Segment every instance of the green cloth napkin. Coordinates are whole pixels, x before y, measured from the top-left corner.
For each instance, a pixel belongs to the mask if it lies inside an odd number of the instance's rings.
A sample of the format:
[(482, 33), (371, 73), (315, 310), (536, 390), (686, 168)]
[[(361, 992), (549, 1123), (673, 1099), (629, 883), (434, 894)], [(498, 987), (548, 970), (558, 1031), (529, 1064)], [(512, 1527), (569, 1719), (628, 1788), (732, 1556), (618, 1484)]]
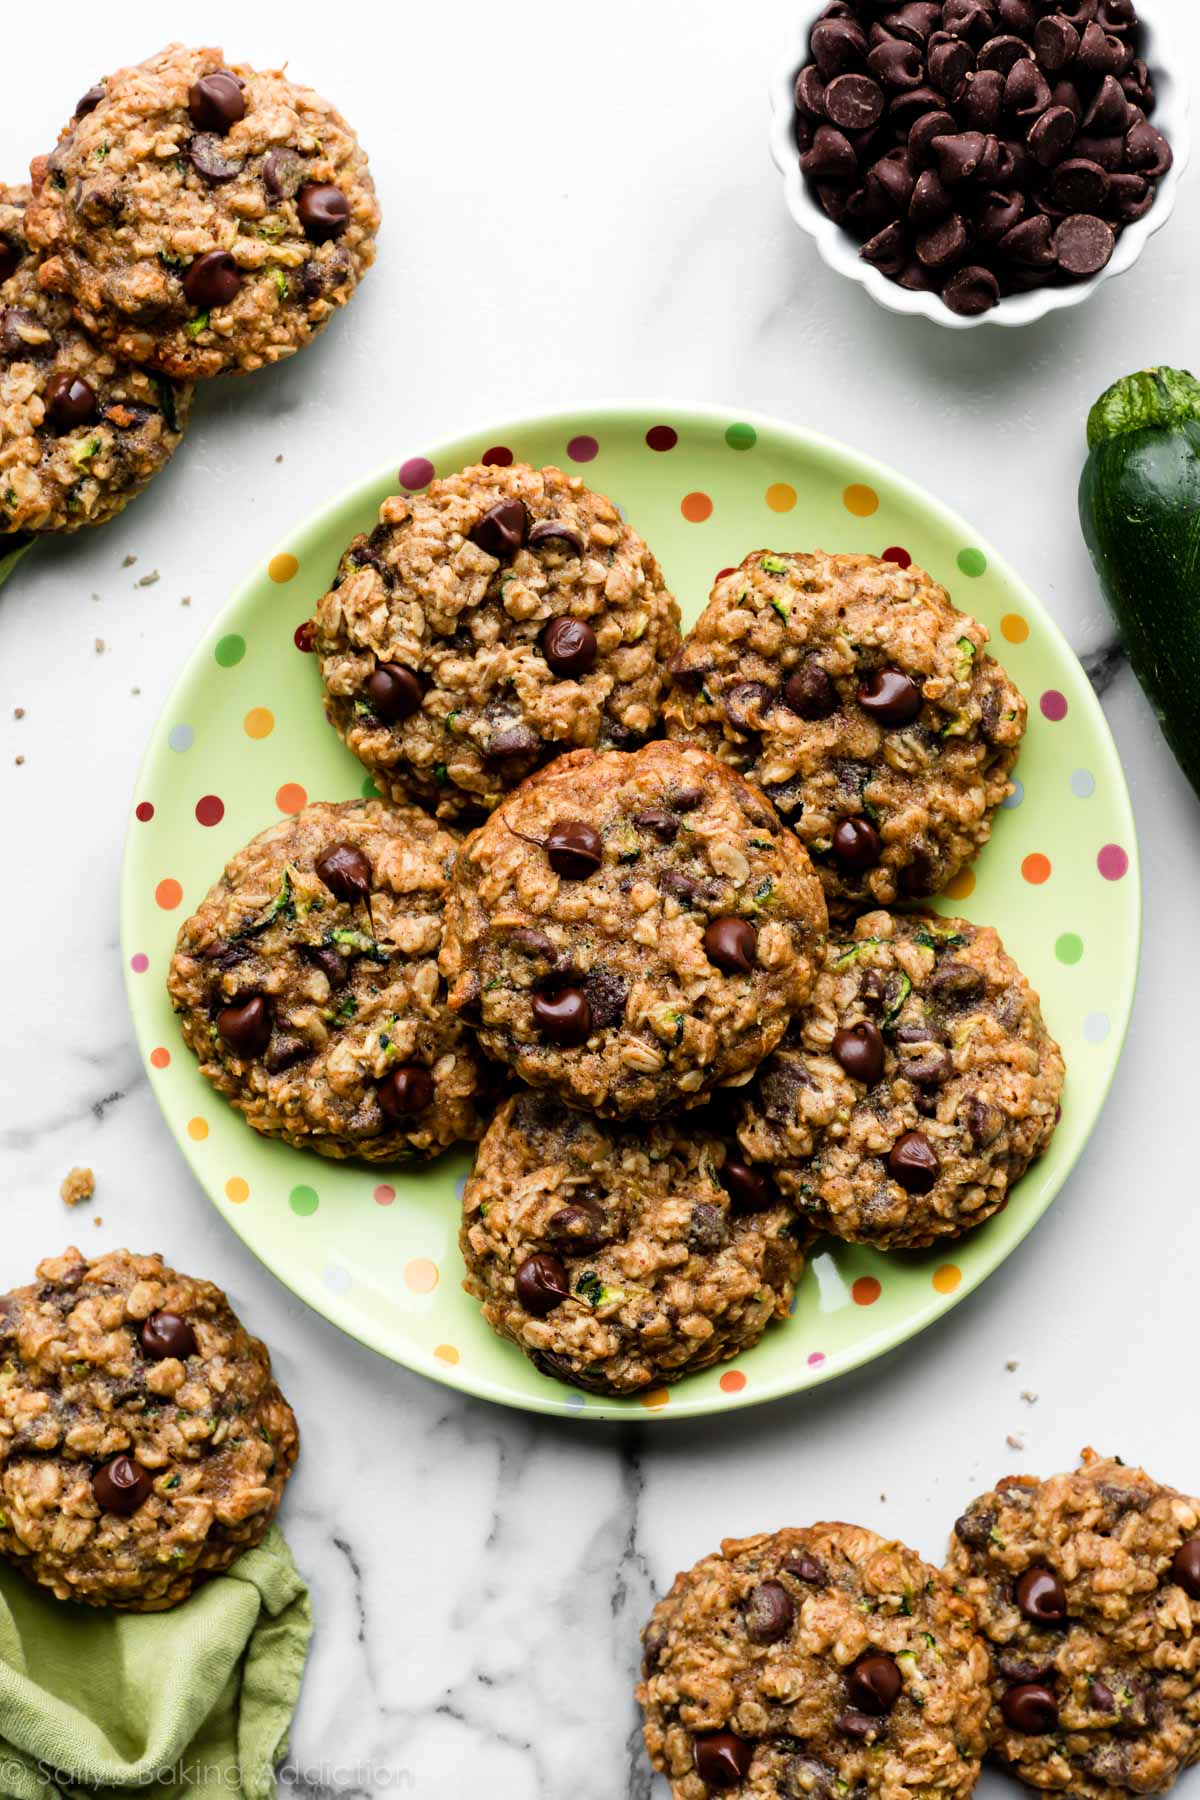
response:
[(312, 1629), (309, 1597), (281, 1532), (274, 1526), (259, 1547), (245, 1553), (227, 1574), (211, 1579), (175, 1610), (152, 1614), (126, 1614), (59, 1602), (6, 1565), (0, 1565), (0, 1795), (6, 1800), (52, 1800), (137, 1791), (159, 1796), (188, 1794), (192, 1800), (274, 1800), (274, 1769), (285, 1753)]

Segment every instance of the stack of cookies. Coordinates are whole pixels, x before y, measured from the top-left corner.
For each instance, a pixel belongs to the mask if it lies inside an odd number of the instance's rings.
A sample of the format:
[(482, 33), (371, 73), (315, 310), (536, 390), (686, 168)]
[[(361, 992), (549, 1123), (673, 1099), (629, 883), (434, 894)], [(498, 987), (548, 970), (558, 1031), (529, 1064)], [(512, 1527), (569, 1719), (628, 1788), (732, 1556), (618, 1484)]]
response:
[(480, 1142), (461, 1222), (467, 1284), (494, 1330), (518, 1344), (547, 1375), (602, 1393), (627, 1394), (737, 1354), (788, 1312), (815, 1233), (891, 1250), (956, 1236), (992, 1215), (1053, 1132), (1064, 1068), (1032, 991), (991, 929), (914, 908), (953, 880), (986, 842), (1025, 730), (1026, 704), (987, 650), (987, 633), (921, 571), (865, 556), (757, 552), (722, 577), (688, 637), (653, 553), (619, 511), (572, 475), (518, 465), (474, 467), (384, 503), (375, 529), (351, 542), (310, 626), (332, 725), (373, 776), (382, 799), (309, 808), (253, 840), (181, 930), (168, 986), (202, 1070), (256, 1128), (327, 1155), (386, 1162), (434, 1155), (458, 1139)]

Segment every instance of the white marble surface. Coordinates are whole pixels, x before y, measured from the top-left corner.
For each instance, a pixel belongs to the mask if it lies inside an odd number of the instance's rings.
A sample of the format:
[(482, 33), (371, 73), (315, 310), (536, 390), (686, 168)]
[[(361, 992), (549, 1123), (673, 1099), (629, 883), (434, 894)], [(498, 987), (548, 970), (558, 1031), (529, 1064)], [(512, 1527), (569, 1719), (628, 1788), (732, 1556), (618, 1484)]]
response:
[[(204, 393), (186, 450), (159, 485), (114, 526), (31, 558), (0, 597), (0, 957), (4, 968), (0, 1128), (4, 1286), (62, 1244), (152, 1246), (222, 1282), (274, 1351), (306, 1436), (284, 1523), (315, 1592), (318, 1632), (295, 1734), (295, 1760), (319, 1795), (416, 1790), (424, 1800), (650, 1797), (630, 1696), (637, 1633), (654, 1593), (722, 1535), (828, 1515), (861, 1519), (938, 1556), (953, 1516), (976, 1487), (1021, 1464), (1048, 1472), (1094, 1441), (1197, 1491), (1200, 1461), (1194, 1433), (1196, 893), (1200, 880), (1200, 814), (1111, 638), (1076, 528), (1074, 495), (1087, 405), (1110, 379), (1146, 361), (1196, 361), (1200, 183), (1185, 182), (1179, 212), (1139, 265), (1086, 308), (1024, 332), (953, 335), (886, 315), (829, 273), (787, 220), (765, 147), (765, 80), (790, 12), (785, 0), (611, 0), (599, 10), (535, 0), (334, 11), (306, 0), (268, 9), (208, 0), (202, 30), (242, 59), (290, 63), (344, 106), (371, 151), (387, 219), (379, 262), (354, 306), (314, 348), (277, 371)], [(252, 1259), (205, 1201), (168, 1136), (136, 1057), (122, 993), (115, 895), (127, 803), (145, 735), (193, 641), (248, 564), (329, 491), (407, 447), (487, 420), (599, 397), (667, 395), (777, 413), (878, 453), (961, 509), (1028, 577), (1097, 671), (1134, 795), (1146, 871), (1146, 932), (1140, 993), (1124, 1064), (1092, 1144), (1051, 1213), (997, 1276), (932, 1332), (865, 1372), (802, 1399), (691, 1426), (659, 1419), (623, 1432), (538, 1421), (463, 1400), (377, 1359), (310, 1314)], [(68, 4), (6, 13), (2, 170), (15, 179), (97, 73), (196, 29), (194, 12), (139, 0), (108, 10)], [(56, 1192), (72, 1163), (96, 1166), (96, 1204), (70, 1219)], [(1188, 0), (1159, 0), (1195, 69), (1200, 28)], [(989, 1773), (982, 1794), (1011, 1791)]]

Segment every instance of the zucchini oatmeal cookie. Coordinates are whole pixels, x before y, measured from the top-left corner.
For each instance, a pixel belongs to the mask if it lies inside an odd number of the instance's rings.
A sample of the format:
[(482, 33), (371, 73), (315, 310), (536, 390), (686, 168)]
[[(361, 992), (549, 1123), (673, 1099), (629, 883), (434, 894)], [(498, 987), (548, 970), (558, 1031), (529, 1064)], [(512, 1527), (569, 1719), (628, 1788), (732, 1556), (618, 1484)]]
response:
[(562, 751), (576, 748), (633, 749), (659, 730), (666, 664), (679, 646), (679, 611), (651, 551), (608, 500), (557, 468), (476, 466), (430, 484), (425, 492), (386, 499), (375, 530), (354, 540), (341, 559), (333, 587), (317, 605), (313, 631), (330, 720), (351, 750), (397, 800), (417, 800), (445, 818), (487, 811), (534, 769)]
[(659, 741), (632, 753), (580, 751), (560, 759), (518, 788), (465, 843), (454, 866), (441, 966), (451, 984), (450, 1007), (476, 1025), (483, 1048), (534, 1087), (554, 1089), (565, 1102), (607, 1116), (653, 1115), (699, 1102), (711, 1089), (744, 1081), (781, 1038), (791, 1015), (808, 997), (822, 953), (826, 920), (821, 891), (805, 852), (762, 796), (725, 765), (696, 747)]
[(37, 262), (27, 246), (24, 224), (30, 189), (0, 186), (0, 533), (69, 531), (100, 523), (117, 514), (170, 459), (188, 422), (192, 387), (119, 361), (110, 350), (96, 343), (74, 322), (69, 301), (41, 286)]
[(772, 1320), (786, 1317), (803, 1268), (807, 1229), (761, 1175), (742, 1164), (703, 1118), (626, 1127), (604, 1124), (526, 1090), (506, 1102), (486, 1132), (463, 1196), (461, 1244), (467, 1270), (465, 1285), (494, 1331), (516, 1343), (542, 1373), (601, 1394), (625, 1394), (708, 1367), (755, 1344)]
[(916, 566), (906, 569), (871, 556), (759, 552), (721, 580), (671, 668), (676, 684), (665, 705), (670, 736), (701, 742), (762, 787), (808, 848), (820, 875), (832, 917), (939, 892), (978, 852), (990, 835), (991, 816), (1011, 790), (1010, 774), (1025, 727), (1027, 704), (986, 649), (988, 630), (952, 605), (947, 592)]
[(988, 1701), (988, 1656), (966, 1605), (938, 1572), (903, 1545), (854, 1524), (824, 1523), (731, 1541), (678, 1577), (644, 1630), (643, 1678), (636, 1695), (645, 1712), (645, 1738), (653, 1768), (667, 1775), (675, 1800), (702, 1800), (715, 1791), (735, 1790), (749, 1800), (930, 1800), (966, 1800), (978, 1781)]
[(140, 65), (123, 68), (84, 95), (51, 156), (34, 159), (29, 239), (44, 256), (42, 282), (69, 295), (84, 326), (130, 360), (190, 378), (255, 369), (291, 354), (311, 339), (349, 298), (374, 257), (379, 211), (365, 156), (347, 124), (327, 101), (277, 72), (225, 64), (221, 50), (173, 45)]
[(468, 1030), (449, 1009), (437, 965), (448, 871), (457, 842), (419, 810), (374, 801), (314, 805), (261, 833), (237, 854), (178, 936), (167, 985), (186, 1042), (200, 1060), (201, 1072), (258, 1131), (330, 1157), (390, 1161), (434, 1156), (454, 1143), (482, 1135), (480, 1104), (495, 1086)]
[(1064, 1076), (1062, 1054), (1044, 1026), (1037, 997), (993, 930), (951, 917), (878, 911), (859, 918), (851, 935), (831, 938), (812, 998), (741, 1103), (738, 1137), (745, 1153), (772, 1168), (782, 1193), (818, 1227), (846, 1240), (888, 1249), (923, 1247), (974, 1228), (1004, 1205), (1012, 1185), (1047, 1147), (1055, 1129)]
[(133, 1611), (157, 1611), (177, 1604), (203, 1579), (226, 1568), (265, 1537), (299, 1450), (296, 1422), (272, 1377), (268, 1349), (241, 1326), (218, 1287), (168, 1269), (160, 1257), (116, 1250), (89, 1261), (75, 1247), (38, 1265), (36, 1283), (0, 1297), (0, 1552), (60, 1599)]
[(1143, 1471), (1088, 1449), (1078, 1470), (1042, 1481), (1032, 1476), (1006, 1476), (992, 1492), (974, 1498), (955, 1526), (947, 1572), (973, 1607), (994, 1658), (990, 1731), (992, 1750), (1029, 1786), (1086, 1800), (1111, 1800), (1166, 1791), (1182, 1770), (1200, 1759), (1200, 1500), (1159, 1484)]

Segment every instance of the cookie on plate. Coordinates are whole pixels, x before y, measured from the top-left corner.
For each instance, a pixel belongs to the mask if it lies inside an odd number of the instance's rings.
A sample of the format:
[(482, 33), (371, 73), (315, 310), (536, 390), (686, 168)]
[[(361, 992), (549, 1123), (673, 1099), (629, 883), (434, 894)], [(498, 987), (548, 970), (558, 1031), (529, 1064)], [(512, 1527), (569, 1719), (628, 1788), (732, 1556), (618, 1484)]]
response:
[(533, 770), (562, 751), (581, 748), (632, 749), (658, 732), (667, 663), (679, 645), (679, 611), (651, 551), (606, 498), (559, 470), (515, 463), (507, 467), (481, 465), (430, 483), (426, 491), (387, 499), (372, 533), (355, 538), (341, 559), (334, 585), (317, 605), (313, 633), (331, 723), (383, 789), (450, 818), (486, 812)]
[(223, 875), (179, 932), (167, 986), (185, 1041), (199, 1059), (201, 1072), (258, 1131), (328, 1156), (390, 1162), (434, 1156), (459, 1140), (479, 1138), (484, 1122), (479, 1109), (495, 1086), (468, 1030), (449, 1009), (437, 965), (448, 870), (457, 842), (420, 811), (374, 801), (313, 805), (259, 834), (228, 863)]
[(465, 1285), (494, 1331), (516, 1343), (542, 1373), (598, 1393), (625, 1394), (708, 1367), (755, 1344), (773, 1319), (786, 1317), (803, 1267), (808, 1230), (761, 1176), (745, 1167), (703, 1116), (631, 1127), (600, 1123), (544, 1095), (525, 1091), (505, 1102), (483, 1138), (463, 1198), (461, 1245), (467, 1269)]
[(652, 1115), (697, 1102), (715, 1087), (743, 1081), (781, 1038), (791, 1014), (807, 999), (819, 964), (827, 921), (820, 888), (803, 848), (761, 795), (732, 770), (697, 747), (658, 741), (632, 753), (581, 751), (560, 759), (519, 787), (465, 843), (455, 862), (442, 958), (455, 1011), (476, 1024), (483, 1047), (532, 1086), (552, 1089), (569, 1104), (609, 1116)]
[(851, 934), (831, 937), (812, 998), (740, 1104), (739, 1142), (753, 1162), (771, 1166), (782, 1193), (819, 1228), (846, 1240), (888, 1249), (921, 1247), (976, 1227), (1003, 1205), (1013, 1184), (1048, 1146), (1056, 1124), (1064, 1076), (1062, 1053), (1045, 1028), (1036, 995), (991, 928), (944, 916), (875, 912), (859, 918)]
[(36, 1282), (0, 1299), (0, 1553), (59, 1598), (134, 1611), (157, 1611), (178, 1604), (204, 1578), (223, 1570), (266, 1535), (299, 1450), (295, 1418), (272, 1378), (269, 1353), (241, 1326), (218, 1287), (167, 1268), (161, 1257), (116, 1250), (89, 1261), (75, 1247), (38, 1265)]
[(221, 50), (173, 45), (141, 64), (119, 70), (85, 94), (52, 153), (33, 162), (34, 197), (28, 212), (29, 240), (43, 256), (42, 282), (69, 295), (84, 326), (129, 360), (187, 379), (255, 369), (289, 355), (309, 341), (350, 297), (374, 258), (379, 212), (365, 155), (337, 110), (310, 89), (293, 84), (282, 72), (226, 64)]
[(37, 262), (28, 247), (24, 224), (30, 189), (0, 186), (0, 534), (64, 532), (103, 522), (118, 513), (166, 465), (182, 437), (191, 407), (192, 387), (129, 365), (89, 337), (74, 320), (69, 302), (40, 285)]
[(757, 552), (721, 579), (671, 667), (676, 683), (665, 707), (670, 735), (702, 743), (762, 786), (813, 856), (833, 917), (939, 892), (989, 838), (992, 815), (1011, 790), (1010, 774), (1025, 727), (1027, 704), (986, 649), (989, 634), (979, 622), (954, 608), (945, 590), (920, 571), (864, 555)]
[(715, 1791), (733, 1790), (751, 1800), (838, 1800), (839, 1796), (878, 1796), (880, 1800), (967, 1800), (979, 1777), (988, 1702), (988, 1657), (966, 1606), (940, 1574), (903, 1545), (857, 1525), (825, 1523), (730, 1541), (678, 1577), (645, 1628), (643, 1678), (636, 1695), (645, 1712), (645, 1739), (653, 1767), (668, 1777), (675, 1800), (704, 1800)]
[(992, 1749), (1027, 1785), (1088, 1800), (1117, 1800), (1166, 1790), (1181, 1771), (1200, 1759), (1200, 1500), (1159, 1484), (1143, 1471), (1088, 1449), (1077, 1471), (1050, 1477), (1005, 1476), (992, 1491), (974, 1498), (956, 1524), (946, 1572), (971, 1605), (992, 1650), (994, 1664), (990, 1733)]

